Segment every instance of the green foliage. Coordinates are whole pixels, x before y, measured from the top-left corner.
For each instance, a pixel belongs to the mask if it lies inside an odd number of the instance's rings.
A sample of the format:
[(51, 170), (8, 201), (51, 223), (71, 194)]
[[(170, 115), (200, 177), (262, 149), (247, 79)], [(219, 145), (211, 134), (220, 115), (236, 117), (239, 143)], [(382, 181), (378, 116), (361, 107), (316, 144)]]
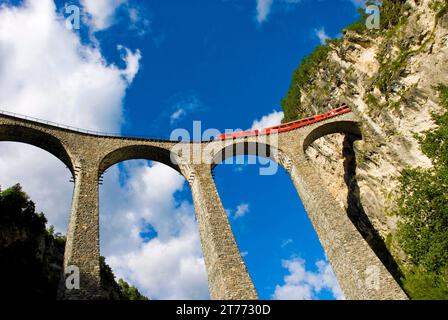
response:
[(122, 279), (120, 279), (118, 283), (119, 287), (120, 287), (121, 291), (126, 299), (127, 300), (148, 300), (148, 298), (142, 295), (139, 291), (135, 286), (130, 286), (127, 282)]
[(441, 0), (443, 1), (434, 1), (431, 6), (431, 7), (436, 13), (436, 19), (440, 19), (441, 18), (446, 14), (448, 13), (448, 2), (445, 0)]
[(65, 244), (55, 240), (55, 236), (45, 230), (46, 218), (42, 213), (36, 213), (34, 204), (22, 189), (20, 185), (16, 185), (0, 193), (0, 249), (0, 259), (3, 276), (2, 283), (2, 292), (7, 292), (9, 299), (55, 299), (61, 272)]
[(401, 196), (398, 203), (400, 208), (399, 213), (404, 219), (405, 222), (401, 223), (399, 230), (399, 237), (402, 248), (409, 254), (411, 263), (422, 266), (429, 271), (435, 271), (448, 262), (448, 197), (446, 193), (448, 185), (448, 176), (434, 170), (412, 169), (408, 169), (403, 171), (400, 178), (401, 188)]
[[(328, 44), (339, 45), (343, 39), (329, 40), (327, 44), (316, 48), (314, 52), (304, 58), (297, 69), (293, 73), (292, 81), (287, 94), (281, 103), (284, 113), (283, 123), (295, 120), (306, 115), (306, 110), (301, 104), (302, 91), (304, 87), (312, 83), (313, 77), (316, 72), (322, 64), (326, 61), (328, 54), (332, 49)], [(381, 29), (386, 30), (399, 25), (404, 20), (403, 13), (406, 9), (404, 0), (383, 0), (381, 8)], [(402, 72), (409, 55), (405, 52), (394, 61), (384, 64), (379, 75), (375, 81), (382, 91), (388, 90), (393, 80), (397, 78)], [(367, 15), (361, 8), (359, 19), (344, 29), (360, 33), (362, 33), (367, 30), (365, 22)], [(374, 3), (377, 1), (369, 1), (369, 3)]]
[(343, 38), (341, 37), (333, 39), (327, 39), (326, 42), (328, 45), (336, 46), (340, 46), (343, 41)]
[(405, 4), (406, 0), (383, 0), (381, 6), (380, 25), (382, 30), (386, 30), (398, 25), (403, 17), (403, 13), (405, 9)]
[(125, 300), (119, 286), (115, 280), (115, 276), (110, 266), (106, 263), (105, 259), (102, 255), (100, 258), (100, 273), (102, 289), (106, 294), (108, 300)]
[[(402, 23), (404, 19), (403, 13), (407, 9), (405, 5), (406, 0), (384, 0), (382, 1), (368, 1), (365, 5), (374, 4), (381, 4), (380, 13), (380, 29), (385, 31), (394, 27)], [(366, 22), (368, 15), (366, 14), (364, 9), (359, 9), (359, 19), (351, 24), (344, 29), (350, 31), (352, 31), (361, 34), (367, 31)]]
[(393, 83), (401, 76), (406, 66), (407, 61), (409, 57), (413, 52), (408, 50), (404, 51), (401, 51), (397, 58), (394, 60), (386, 62), (381, 65), (377, 75), (372, 83), (377, 86), (383, 93), (387, 93), (391, 91)]
[[(434, 114), (433, 117), (435, 124), (438, 125), (438, 129), (429, 131), (426, 135), (422, 142), (422, 149), (425, 154), (432, 159), (437, 168), (441, 170), (448, 169), (448, 112), (440, 115)], [(443, 85), (439, 85), (435, 88), (439, 93), (442, 106), (448, 110), (448, 87)]]
[(400, 177), (400, 191), (397, 203), (398, 207), (396, 213), (403, 218), (399, 224), (397, 234), (399, 244), (408, 256), (410, 264), (405, 273), (404, 286), (410, 296), (416, 299), (448, 299), (448, 166), (448, 86), (440, 85), (436, 87), (440, 95), (441, 103), (447, 110), (444, 114), (438, 115), (434, 114), (433, 118), (438, 127), (425, 133), (421, 140), (422, 151), (431, 159), (434, 164), (433, 168), (427, 169), (420, 168), (403, 170)]
[(106, 297), (110, 300), (148, 300), (148, 298), (144, 296), (140, 293), (136, 287), (130, 285), (121, 278), (117, 284), (114, 273), (110, 267), (106, 262), (104, 257), (100, 256), (100, 267), (101, 281), (104, 292), (109, 296)]
[(446, 284), (448, 280), (448, 274), (446, 269), (443, 276), (435, 273), (429, 273), (424, 270), (417, 269), (413, 269), (407, 273), (406, 277), (403, 282), (404, 288), (413, 299), (418, 300), (446, 300), (448, 297), (448, 288)]
[(445, 108), (448, 109), (448, 86), (441, 84), (440, 84), (434, 88), (439, 92), (439, 97), (441, 105)]
[(312, 80), (320, 65), (326, 60), (328, 55), (331, 50), (330, 46), (326, 45), (318, 47), (309, 55), (304, 58), (297, 69), (293, 72), (293, 78), (287, 95), (283, 100), (281, 104), (284, 111), (285, 116), (283, 121), (286, 122), (292, 121), (300, 117), (306, 115), (300, 103), (301, 95), (301, 91), (303, 87), (311, 83)]
[(50, 236), (54, 236), (55, 230), (54, 226), (52, 224), (47, 230), (47, 234)]
[[(378, 54), (377, 58), (380, 63), (379, 71), (373, 80), (373, 85), (375, 85), (385, 94), (387, 99), (390, 92), (392, 92), (394, 83), (402, 76), (408, 62), (413, 55), (421, 53), (434, 39), (435, 28), (440, 17), (444, 15), (448, 9), (448, 3), (446, 0), (437, 7), (439, 11), (436, 16), (436, 23), (431, 32), (424, 42), (416, 49), (411, 49), (409, 46), (410, 42), (399, 38), (399, 29), (407, 23), (407, 19), (404, 13), (409, 9), (409, 5), (405, 4), (406, 0), (389, 0), (383, 2), (381, 10), (381, 24), (382, 30), (385, 30), (385, 36), (388, 41), (383, 44), (382, 49)], [(394, 46), (398, 46), (401, 50), (396, 58), (387, 60), (386, 57), (387, 53), (390, 53)]]
[(444, 5), (437, 13), (436, 16), (437, 19), (443, 18), (442, 17), (448, 13), (448, 4), (446, 1)]
[(374, 94), (370, 93), (366, 95), (366, 102), (371, 109), (378, 109), (380, 107), (380, 103), (378, 99)]

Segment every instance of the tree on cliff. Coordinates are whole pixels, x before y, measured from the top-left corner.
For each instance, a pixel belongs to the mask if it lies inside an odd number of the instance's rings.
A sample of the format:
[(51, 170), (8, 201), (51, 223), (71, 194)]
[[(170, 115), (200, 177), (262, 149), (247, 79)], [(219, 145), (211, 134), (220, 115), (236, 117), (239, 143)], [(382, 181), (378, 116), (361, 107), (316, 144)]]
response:
[[(47, 221), (43, 213), (36, 213), (34, 204), (18, 184), (0, 193), (0, 269), (2, 273), (2, 288), (0, 296), (10, 299), (56, 299), (58, 286), (62, 271), (65, 243), (65, 237), (54, 233), (53, 226), (46, 230)], [(148, 300), (135, 287), (131, 287), (122, 279), (118, 285), (111, 269), (105, 262), (105, 258), (101, 257), (101, 274), (103, 287), (109, 299), (130, 300)]]
[(404, 281), (405, 288), (412, 298), (421, 299), (448, 299), (448, 165), (448, 86), (440, 85), (436, 88), (439, 92), (441, 103), (446, 109), (445, 113), (432, 116), (438, 128), (427, 131), (420, 139), (422, 150), (433, 162), (433, 167), (429, 169), (403, 169), (400, 179), (400, 195), (398, 199), (398, 208), (396, 213), (403, 218), (399, 225), (398, 232), (398, 239), (401, 247), (409, 257), (409, 265), (405, 267), (407, 271)]

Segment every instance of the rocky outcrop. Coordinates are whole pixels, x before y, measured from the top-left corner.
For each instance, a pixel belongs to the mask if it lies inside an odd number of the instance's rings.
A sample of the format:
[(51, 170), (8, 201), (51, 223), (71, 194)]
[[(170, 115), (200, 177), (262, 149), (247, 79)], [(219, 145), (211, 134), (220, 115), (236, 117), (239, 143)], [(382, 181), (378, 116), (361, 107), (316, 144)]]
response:
[(394, 204), (400, 171), (407, 167), (430, 167), (432, 162), (421, 152), (417, 135), (434, 126), (430, 113), (442, 111), (434, 86), (440, 83), (448, 84), (448, 15), (441, 10), (444, 2), (408, 0), (402, 7), (402, 15), (399, 23), (387, 30), (357, 32), (345, 29), (342, 40), (330, 42), (331, 50), (309, 82), (301, 87), (300, 105), (307, 115), (319, 114), (327, 111), (335, 105), (335, 101), (347, 101), (362, 122), (363, 140), (354, 142), (352, 138), (337, 134), (322, 138), (313, 143), (306, 153), (309, 161), (321, 171), (323, 180), (332, 194), (345, 209), (358, 229), (394, 275), (400, 277), (394, 260), (404, 258), (399, 249), (394, 249), (392, 258), (387, 247), (396, 227), (397, 217), (388, 214)]

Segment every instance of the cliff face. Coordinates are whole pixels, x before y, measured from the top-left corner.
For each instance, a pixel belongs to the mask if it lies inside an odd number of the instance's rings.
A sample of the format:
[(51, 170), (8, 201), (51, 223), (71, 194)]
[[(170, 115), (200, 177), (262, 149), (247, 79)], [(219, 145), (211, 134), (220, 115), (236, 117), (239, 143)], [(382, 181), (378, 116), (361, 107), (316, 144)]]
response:
[[(352, 138), (341, 135), (331, 135), (318, 140), (308, 149), (307, 154), (312, 164), (319, 170), (328, 189), (346, 210), (353, 222), (393, 274), (397, 268), (385, 245), (390, 246), (390, 236), (396, 228), (397, 217), (387, 214), (394, 205), (400, 171), (407, 167), (428, 167), (433, 164), (422, 152), (415, 136), (435, 126), (430, 114), (442, 110), (434, 85), (441, 83), (448, 84), (448, 18), (446, 1), (409, 0), (399, 4), (400, 18), (395, 24), (378, 31), (363, 30), (359, 31), (345, 30), (341, 41), (331, 41), (327, 57), (321, 61), (305, 84), (300, 85), (300, 95), (294, 111), (298, 116), (320, 114), (334, 107), (338, 101), (347, 101), (362, 122), (363, 140), (354, 142)], [(398, 247), (394, 246), (392, 254), (396, 260), (406, 260)]]

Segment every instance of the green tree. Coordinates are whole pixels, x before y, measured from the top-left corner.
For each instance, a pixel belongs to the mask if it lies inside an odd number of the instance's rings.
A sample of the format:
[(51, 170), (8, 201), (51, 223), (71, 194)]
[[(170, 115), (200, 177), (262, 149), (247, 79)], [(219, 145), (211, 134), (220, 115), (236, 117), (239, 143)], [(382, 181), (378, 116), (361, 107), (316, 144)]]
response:
[(129, 300), (149, 300), (147, 297), (143, 296), (135, 286), (130, 286), (127, 282), (120, 278), (118, 284), (120, 288), (122, 293), (128, 301)]
[(448, 299), (448, 165), (448, 86), (440, 85), (435, 88), (439, 93), (442, 106), (446, 109), (445, 113), (432, 115), (438, 127), (428, 131), (420, 139), (422, 150), (432, 161), (433, 167), (429, 169), (416, 168), (403, 170), (400, 179), (400, 191), (398, 199), (398, 208), (396, 212), (402, 219), (398, 226), (397, 237), (400, 246), (408, 256), (409, 262), (405, 269), (404, 287), (411, 297), (417, 299)]
[(33, 298), (38, 299), (55, 299), (63, 262), (64, 244), (54, 241), (53, 235), (48, 234), (45, 228), (46, 218), (42, 213), (36, 213), (34, 204), (23, 190), (18, 184), (0, 193), (0, 263), (2, 270), (2, 293), (7, 293), (9, 299)]
[(332, 48), (328, 45), (323, 45), (318, 47), (309, 55), (304, 58), (297, 69), (294, 71), (292, 81), (286, 97), (283, 99), (281, 104), (285, 114), (283, 122), (293, 121), (299, 117), (305, 116), (304, 108), (301, 105), (301, 91), (303, 87), (311, 82), (320, 65), (325, 61)]

